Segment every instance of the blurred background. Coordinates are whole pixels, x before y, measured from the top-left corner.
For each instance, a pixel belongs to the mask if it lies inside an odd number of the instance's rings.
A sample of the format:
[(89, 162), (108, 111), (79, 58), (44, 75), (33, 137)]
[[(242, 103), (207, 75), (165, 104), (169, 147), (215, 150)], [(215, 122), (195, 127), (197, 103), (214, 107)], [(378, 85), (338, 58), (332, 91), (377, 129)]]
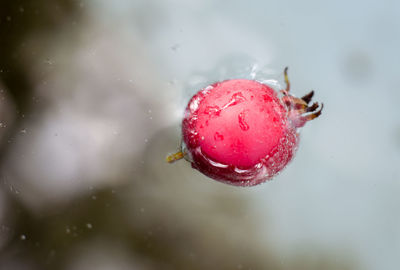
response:
[[(400, 237), (400, 119), (400, 78), (398, 65), (400, 61), (400, 2), (392, 0), (379, 1), (267, 1), (107, 0), (2, 0), (0, 7), (0, 269), (64, 269), (68, 270), (99, 269), (309, 269), (399, 269)], [(166, 154), (176, 151), (180, 141), (180, 123), (184, 106), (197, 90), (216, 80), (251, 76), (283, 82), (282, 69), (289, 65), (293, 93), (301, 96), (313, 88), (316, 92), (315, 99), (325, 103), (323, 115), (303, 128), (300, 147), (294, 161), (274, 180), (253, 188), (237, 188), (211, 180), (194, 170), (184, 161), (171, 165), (165, 163)]]

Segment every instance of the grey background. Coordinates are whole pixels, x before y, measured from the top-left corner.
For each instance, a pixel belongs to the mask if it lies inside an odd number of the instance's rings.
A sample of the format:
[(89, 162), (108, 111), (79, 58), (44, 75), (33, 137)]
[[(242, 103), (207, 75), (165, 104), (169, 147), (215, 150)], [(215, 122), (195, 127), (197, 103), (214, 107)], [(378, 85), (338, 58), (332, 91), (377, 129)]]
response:
[[(400, 184), (400, 127), (399, 90), (400, 7), (397, 1), (154, 1), (88, 1), (39, 1), (32, 6), (23, 1), (5, 5), (1, 17), (3, 41), (0, 77), (1, 100), (0, 107), (1, 172), (0, 211), (0, 269), (186, 269), (373, 269), (399, 269), (400, 217), (398, 213)], [(165, 154), (175, 151), (180, 139), (179, 126), (183, 109), (191, 95), (201, 87), (216, 80), (247, 76), (253, 71), (263, 78), (283, 82), (282, 69), (288, 65), (293, 92), (300, 96), (312, 89), (316, 91), (315, 100), (324, 102), (325, 106), (322, 117), (305, 125), (298, 153), (292, 163), (272, 181), (252, 188), (232, 187), (207, 179), (184, 162), (170, 165), (164, 163)]]

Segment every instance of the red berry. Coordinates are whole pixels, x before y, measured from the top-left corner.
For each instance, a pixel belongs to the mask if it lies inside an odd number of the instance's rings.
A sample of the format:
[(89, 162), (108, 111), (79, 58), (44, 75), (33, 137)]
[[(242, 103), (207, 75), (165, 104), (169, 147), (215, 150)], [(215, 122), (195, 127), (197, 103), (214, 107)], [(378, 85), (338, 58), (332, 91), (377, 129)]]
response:
[[(298, 145), (299, 138), (297, 128), (303, 126), (305, 122), (319, 116), (322, 109), (315, 111), (318, 107), (318, 103), (308, 106), (314, 92), (312, 92), (300, 99), (288, 94), (289, 84), (285, 69), (285, 79), (287, 83), (287, 89), (282, 91), (285, 97), (279, 98), (277, 93), (269, 86), (253, 80), (240, 79), (228, 80), (216, 83), (201, 90), (192, 97), (186, 109), (182, 125), (183, 140), (185, 149), (169, 157), (170, 162), (183, 157), (185, 155), (195, 169), (216, 180), (238, 186), (251, 186), (259, 184), (271, 178), (283, 169), (293, 157)], [(309, 112), (309, 115), (302, 115)]]

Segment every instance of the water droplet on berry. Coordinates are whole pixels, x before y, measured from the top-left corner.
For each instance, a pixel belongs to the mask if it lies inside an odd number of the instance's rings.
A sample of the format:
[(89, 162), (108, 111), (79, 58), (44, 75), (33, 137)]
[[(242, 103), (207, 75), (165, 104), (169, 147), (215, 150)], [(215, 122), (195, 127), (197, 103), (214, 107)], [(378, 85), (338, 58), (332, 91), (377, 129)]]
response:
[(236, 92), (238, 93), (233, 94), (229, 102), (225, 105), (224, 105), (223, 109), (236, 105), (245, 101), (246, 101), (246, 99), (241, 92)]
[(245, 117), (246, 119), (247, 110), (243, 110), (243, 111), (239, 113), (238, 118), (239, 123), (240, 127), (243, 131), (245, 131), (249, 130), (250, 126), (249, 128), (248, 122), (247, 124)]
[(221, 110), (218, 106), (207, 106), (204, 111), (204, 113), (209, 115), (210, 117), (213, 116), (220, 116)]
[(224, 140), (224, 136), (218, 132), (217, 131), (214, 135), (215, 142), (216, 141), (220, 141)]

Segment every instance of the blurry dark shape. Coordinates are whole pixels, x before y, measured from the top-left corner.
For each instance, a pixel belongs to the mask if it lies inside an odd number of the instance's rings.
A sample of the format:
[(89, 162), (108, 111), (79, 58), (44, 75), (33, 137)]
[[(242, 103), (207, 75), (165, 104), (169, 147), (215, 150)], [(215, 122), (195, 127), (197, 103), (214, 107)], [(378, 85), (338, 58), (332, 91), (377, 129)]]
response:
[(0, 162), (1, 162), (7, 150), (5, 148), (9, 146), (7, 142), (18, 130), (19, 123), (27, 113), (31, 111), (34, 98), (33, 93), (33, 86), (30, 77), (32, 61), (41, 61), (35, 58), (37, 51), (31, 50), (29, 60), (22, 52), (27, 49), (27, 39), (35, 35), (45, 34), (50, 35), (56, 31), (66, 23), (71, 23), (77, 19), (75, 11), (78, 6), (77, 1), (63, 0), (52, 1), (42, 0), (33, 1), (27, 0), (7, 0), (1, 2), (0, 15), (0, 80), (4, 84), (16, 107), (15, 112), (17, 120), (9, 130), (4, 139), (0, 141)]
[(374, 65), (372, 60), (369, 54), (362, 50), (354, 50), (344, 54), (347, 57), (343, 60), (342, 67), (342, 72), (344, 77), (348, 80), (353, 83), (360, 84), (364, 84), (369, 82), (373, 78), (374, 72)]
[(0, 80), (0, 142), (1, 142), (3, 138), (7, 137), (8, 132), (10, 127), (13, 123), (15, 119), (15, 107), (13, 101), (8, 93), (8, 92)]
[[(22, 258), (31, 265), (27, 269), (55, 269), (82, 270), (85, 265), (97, 266), (99, 261), (113, 265), (112, 269), (190, 269), (194, 270), (211, 269), (251, 269), (344, 270), (357, 269), (348, 258), (334, 255), (326, 251), (318, 251), (314, 247), (305, 254), (303, 249), (298, 251), (298, 256), (285, 256), (284, 262), (274, 247), (259, 239), (269, 229), (261, 226), (250, 210), (250, 204), (235, 187), (228, 188), (224, 185), (213, 181), (204, 181), (202, 174), (193, 174), (192, 169), (185, 163), (180, 163), (173, 167), (165, 163), (162, 154), (177, 141), (179, 130), (174, 127), (162, 130), (149, 140), (149, 146), (143, 157), (143, 167), (133, 175), (120, 175), (124, 178), (132, 178), (131, 184), (101, 190), (93, 189), (91, 193), (76, 200), (67, 208), (54, 212), (37, 215), (33, 214), (22, 204), (16, 203), (12, 209), (17, 221), (12, 230), (13, 238), (0, 254), (0, 269), (14, 263)], [(92, 254), (102, 254), (100, 259)], [(122, 262), (127, 256), (130, 260)]]
[(175, 44), (170, 47), (172, 51), (176, 52), (181, 46), (180, 44)]

